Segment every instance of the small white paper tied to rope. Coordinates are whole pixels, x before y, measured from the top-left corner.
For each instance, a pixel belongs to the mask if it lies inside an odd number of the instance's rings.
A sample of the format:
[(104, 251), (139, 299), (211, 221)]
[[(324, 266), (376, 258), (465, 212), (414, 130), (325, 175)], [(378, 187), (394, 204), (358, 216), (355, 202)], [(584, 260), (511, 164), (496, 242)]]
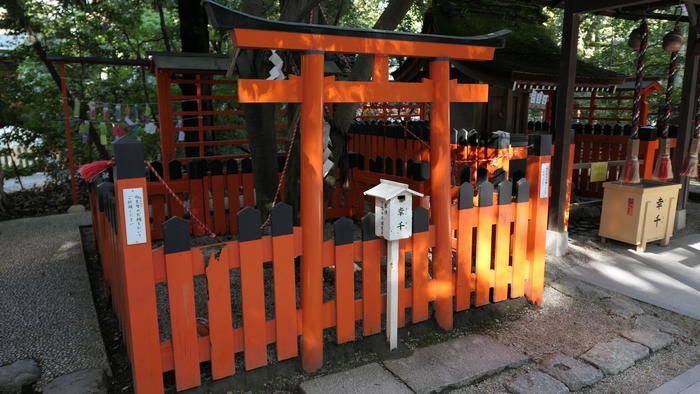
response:
[(323, 177), (326, 177), (335, 164), (331, 159), (332, 154), (331, 147), (332, 145), (330, 137), (330, 125), (328, 122), (324, 122), (323, 133), (324, 131), (324, 150)]
[(144, 127), (145, 128), (145, 132), (149, 134), (155, 134), (157, 130), (155, 123), (151, 122), (147, 122)]
[(268, 59), (273, 65), (272, 69), (270, 70), (268, 80), (282, 80), (287, 79), (283, 72), (282, 69), (284, 63), (282, 59), (276, 52), (276, 50), (271, 50), (272, 54)]

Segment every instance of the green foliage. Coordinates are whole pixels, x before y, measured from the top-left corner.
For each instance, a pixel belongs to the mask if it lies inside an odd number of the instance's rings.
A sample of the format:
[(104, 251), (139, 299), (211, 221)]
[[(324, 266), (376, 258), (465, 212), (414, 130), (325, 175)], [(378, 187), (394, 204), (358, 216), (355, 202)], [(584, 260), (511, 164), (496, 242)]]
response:
[[(578, 50), (579, 58), (597, 66), (612, 70), (633, 77), (636, 67), (638, 53), (627, 46), (628, 37), (632, 30), (639, 26), (640, 21), (635, 21), (588, 14), (584, 14), (581, 19)], [(662, 49), (661, 45), (663, 36), (674, 28), (675, 22), (671, 21), (649, 19), (649, 45), (646, 55), (645, 77), (655, 77), (661, 79), (660, 83), (665, 88), (667, 81), (670, 54)], [(559, 9), (546, 8), (545, 13), (549, 18), (545, 24), (545, 28), (556, 41), (560, 43), (563, 12)], [(673, 105), (677, 106), (680, 102), (680, 96), (683, 74), (684, 54), (682, 50), (678, 60), (679, 70), (676, 80)], [(650, 96), (650, 120), (654, 122), (656, 114), (663, 107), (664, 93), (657, 93)], [(681, 28), (687, 36), (687, 23), (680, 23)], [(665, 13), (681, 12), (675, 7), (671, 7)]]
[[(19, 2), (30, 22), (38, 40), (49, 55), (110, 57), (115, 58), (146, 58), (146, 51), (165, 51), (165, 46), (158, 12), (153, 2), (135, 1), (126, 2), (117, 0), (52, 2), (29, 0)], [(13, 141), (31, 149), (37, 169), (45, 171), (59, 181), (67, 177), (67, 161), (65, 129), (63, 118), (63, 104), (59, 89), (28, 39), (23, 44), (1, 56), (10, 77), (6, 79), (0, 95), (2, 126), (14, 126), (0, 137), (0, 146), (6, 146)], [(150, 103), (154, 117), (157, 113), (154, 79), (149, 70), (136, 67), (66, 64), (67, 84), (71, 96), (80, 100), (83, 105), (92, 100), (97, 102), (101, 113), (101, 102), (109, 103), (110, 111), (114, 110), (114, 103), (139, 103), (142, 112), (146, 103)], [(77, 165), (99, 159), (93, 144), (83, 144), (77, 131), (80, 120), (71, 118), (71, 128)], [(21, 10), (11, 3), (0, 21), (0, 27), (19, 34), (25, 34), (25, 27), (20, 22)], [(164, 10), (165, 26), (172, 42), (177, 42), (177, 25), (176, 12), (172, 5)], [(153, 159), (159, 154), (158, 137), (149, 135), (144, 138), (146, 155)], [(74, 109), (71, 101), (71, 116)]]

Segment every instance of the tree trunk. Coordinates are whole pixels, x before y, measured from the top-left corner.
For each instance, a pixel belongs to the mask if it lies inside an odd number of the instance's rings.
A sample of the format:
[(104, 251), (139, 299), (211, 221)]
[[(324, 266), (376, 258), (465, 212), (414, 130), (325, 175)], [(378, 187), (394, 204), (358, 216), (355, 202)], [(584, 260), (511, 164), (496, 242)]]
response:
[[(256, 202), (257, 207), (265, 219), (271, 207), (276, 189), (278, 185), (277, 150), (275, 119), (276, 104), (242, 104), (245, 112), (245, 120), (253, 168)], [(241, 79), (255, 79), (262, 75), (269, 73), (270, 65), (268, 59), (270, 52), (266, 51), (242, 50), (237, 59), (237, 65), (239, 73)]]
[[(209, 49), (208, 21), (204, 9), (201, 5), (200, 0), (178, 0), (178, 14), (180, 22), (181, 52), (208, 53)], [(196, 86), (192, 84), (179, 84), (182, 95), (191, 96), (196, 95), (197, 91)], [(197, 100), (191, 100), (189, 101), (183, 101), (181, 105), (182, 111), (197, 111)], [(183, 125), (186, 127), (193, 127), (198, 125), (198, 120), (193, 116), (183, 116)], [(200, 156), (199, 147), (185, 147), (185, 157), (195, 157)], [(185, 142), (195, 142), (199, 141), (199, 133), (195, 131), (193, 132), (185, 132)], [(203, 102), (202, 106), (204, 110), (211, 106), (211, 102)], [(193, 79), (194, 75), (184, 75), (184, 79)], [(206, 85), (206, 89), (210, 89), (210, 85)]]
[[(332, 150), (336, 168), (340, 170), (340, 178), (332, 181), (339, 182), (345, 186), (347, 185), (348, 161), (346, 143), (349, 137), (347, 133), (351, 123), (354, 120), (356, 112), (360, 103), (336, 103), (334, 107), (331, 129)], [(391, 0), (373, 27), (374, 29), (387, 30), (393, 30), (397, 27), (408, 11), (414, 2), (414, 0)], [(371, 55), (359, 55), (354, 64), (351, 72), (349, 76), (349, 80), (358, 81), (368, 81), (371, 74), (373, 63), (373, 59)]]
[[(246, 113), (246, 128), (250, 145), (256, 194), (256, 206), (261, 211), (263, 218), (267, 217), (272, 204), (279, 180), (277, 158), (277, 132), (275, 126), (275, 114), (276, 104), (244, 104), (243, 108)], [(272, 65), (268, 59), (270, 55), (270, 51), (250, 50), (241, 50), (236, 63), (240, 78), (249, 79), (267, 78)], [(280, 20), (300, 22), (320, 0), (280, 0)], [(271, 9), (272, 1), (258, 1), (250, 0), (241, 2), (241, 10), (250, 14), (263, 17)], [(298, 189), (297, 181), (293, 180), (287, 183), (287, 191)], [(285, 57), (283, 53), (279, 55)]]

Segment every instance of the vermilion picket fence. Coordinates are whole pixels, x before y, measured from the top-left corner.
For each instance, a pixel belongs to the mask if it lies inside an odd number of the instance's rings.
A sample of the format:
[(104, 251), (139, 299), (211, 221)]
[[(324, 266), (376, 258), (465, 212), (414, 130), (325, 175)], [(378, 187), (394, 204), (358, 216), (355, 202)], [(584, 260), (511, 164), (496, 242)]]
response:
[[(335, 327), (334, 342), (345, 343), (381, 332), (386, 300), (381, 281), (387, 243), (374, 234), (374, 213), (368, 213), (358, 223), (343, 217), (332, 222), (329, 238), (323, 243), (322, 266), (332, 272), (332, 280), (321, 281), (314, 291), (325, 295), (321, 310), (304, 311), (298, 297), (302, 283), (296, 273), (304, 255), (302, 248), (303, 228), (293, 226), (291, 206), (281, 203), (272, 208), (270, 234), (262, 234), (260, 213), (250, 206), (227, 214), (235, 216), (235, 240), (197, 247), (191, 241), (191, 223), (177, 216), (171, 217), (162, 224), (163, 244), (152, 245), (151, 225), (143, 224), (144, 241), (130, 242), (141, 220), (154, 222), (152, 192), (142, 169), (129, 168), (122, 156), (128, 156), (130, 163), (138, 162), (140, 144), (121, 140), (114, 145), (117, 164), (114, 183), (104, 181), (92, 189), (94, 226), (105, 277), (128, 347), (137, 392), (162, 392), (164, 372), (174, 371), (177, 391), (201, 385), (201, 362), (209, 362), (214, 380), (235, 374), (238, 368), (249, 370), (294, 357), (313, 357), (298, 348), (298, 337), (304, 335), (301, 323), (303, 316), (318, 315), (326, 328)], [(540, 181), (543, 164), (550, 163), (550, 141), (537, 142), (527, 158), (527, 175), (519, 179), (502, 180), (495, 186), (487, 180), (460, 183), (452, 208), (452, 251), (454, 262), (450, 283), (440, 283), (430, 275), (434, 263), (430, 251), (435, 244), (435, 230), (429, 221), (430, 210), (419, 206), (414, 210), (413, 237), (400, 241), (399, 326), (430, 319), (429, 304), (438, 298), (438, 286), (454, 297), (454, 312), (525, 295), (534, 303), (541, 303), (544, 277), (544, 255), (548, 197)], [(207, 300), (202, 304), (195, 280), (203, 277)], [(143, 206), (126, 197), (141, 189)], [(242, 352), (244, 361), (237, 366), (235, 355)], [(156, 297), (165, 285), (168, 297)], [(275, 345), (270, 359), (268, 345)], [(157, 204), (167, 204), (167, 198)]]

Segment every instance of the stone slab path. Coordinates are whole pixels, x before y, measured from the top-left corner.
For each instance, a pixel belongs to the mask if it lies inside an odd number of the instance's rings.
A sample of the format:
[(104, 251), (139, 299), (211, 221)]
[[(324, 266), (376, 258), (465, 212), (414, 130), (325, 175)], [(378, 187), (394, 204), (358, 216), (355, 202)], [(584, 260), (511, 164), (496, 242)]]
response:
[[(607, 243), (605, 252), (597, 253), (582, 249), (581, 253), (587, 253), (591, 260), (586, 263), (564, 268), (566, 273), (578, 279), (693, 318), (700, 319), (700, 234), (692, 234), (679, 238), (672, 238), (670, 245), (665, 247), (649, 244), (645, 253), (638, 253), (631, 250), (629, 245)], [(573, 245), (571, 249), (576, 254), (577, 248)]]
[(0, 222), (0, 305), (0, 366), (27, 359), (36, 360), (41, 370), (41, 376), (36, 388), (41, 389), (54, 379), (65, 374), (92, 368), (108, 371), (109, 367), (94, 306), (80, 239), (79, 225), (90, 224), (90, 215), (86, 213), (57, 215)]
[(300, 386), (300, 391), (306, 394), (324, 394), (336, 392), (337, 393), (360, 394), (368, 393), (385, 394), (409, 394), (413, 392), (403, 383), (397, 379), (389, 372), (377, 363), (372, 363), (349, 370), (324, 376), (304, 382)]
[(489, 337), (481, 335), (468, 335), (434, 345), (418, 349), (408, 357), (384, 361), (383, 366), (377, 363), (368, 364), (354, 369), (309, 380), (300, 385), (301, 392), (309, 394), (337, 392), (342, 393), (425, 393), (438, 392), (450, 387), (465, 385), (477, 379), (497, 373), (506, 368), (516, 368), (528, 362), (528, 358), (523, 354)]

